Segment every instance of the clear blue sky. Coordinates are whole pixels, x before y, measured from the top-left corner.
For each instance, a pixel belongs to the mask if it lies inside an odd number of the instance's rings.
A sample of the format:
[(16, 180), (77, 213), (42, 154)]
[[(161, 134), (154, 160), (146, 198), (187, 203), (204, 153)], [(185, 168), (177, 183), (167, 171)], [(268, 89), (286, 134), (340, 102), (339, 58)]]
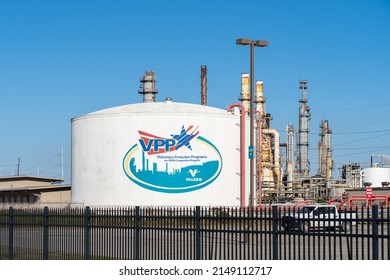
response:
[(270, 45), (255, 51), (255, 79), (264, 81), (267, 112), (273, 115), (272, 126), (280, 131), (284, 142), (286, 125), (292, 122), (298, 129), (299, 80), (307, 78), (309, 105), (313, 114), (310, 124), (310, 158), (313, 176), (317, 167), (317, 147), (320, 121), (327, 119), (333, 132), (334, 160), (338, 169), (345, 162), (369, 162), (371, 154), (390, 154), (390, 0), (312, 1), (308, 0), (280, 1), (255, 0), (251, 1), (156, 1), (100, 1), (42, 1), (0, 0), (0, 123), (1, 127), (0, 172), (4, 177), (16, 171), (17, 160), (21, 158), (21, 173), (30, 175), (61, 176), (61, 148), (64, 147), (64, 169), (66, 178), (70, 179), (71, 129), (71, 118), (98, 110), (125, 104), (142, 102), (142, 97), (138, 94), (139, 80), (146, 70), (155, 70), (157, 77), (158, 101), (170, 97), (177, 102), (200, 103), (200, 65), (206, 65), (208, 69), (208, 105), (224, 109), (231, 103), (235, 103), (240, 92), (240, 73), (249, 72), (249, 48), (235, 45), (235, 39), (242, 37), (268, 40)]

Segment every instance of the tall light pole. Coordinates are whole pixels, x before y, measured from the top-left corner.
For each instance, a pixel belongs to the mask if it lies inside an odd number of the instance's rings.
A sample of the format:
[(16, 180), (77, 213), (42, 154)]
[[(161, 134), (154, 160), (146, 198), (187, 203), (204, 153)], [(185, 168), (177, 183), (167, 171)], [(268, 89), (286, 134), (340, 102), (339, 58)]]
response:
[[(254, 206), (254, 47), (264, 47), (268, 46), (268, 42), (264, 40), (253, 40), (246, 38), (241, 38), (236, 40), (236, 45), (250, 45), (250, 110), (249, 114), (250, 118), (250, 145), (248, 151), (249, 151), (250, 167), (250, 189), (249, 206), (252, 207)], [(243, 176), (244, 174), (240, 175)]]

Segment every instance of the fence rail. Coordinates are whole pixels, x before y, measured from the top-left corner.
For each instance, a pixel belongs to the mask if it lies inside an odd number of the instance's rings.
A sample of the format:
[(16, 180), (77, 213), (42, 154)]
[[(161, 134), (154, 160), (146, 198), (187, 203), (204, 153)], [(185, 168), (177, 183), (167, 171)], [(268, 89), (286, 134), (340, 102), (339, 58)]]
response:
[[(365, 260), (390, 259), (390, 237), (389, 208), (380, 208), (376, 205), (371, 208), (348, 209), (357, 213), (356, 217), (348, 218), (353, 226), (343, 231), (338, 228), (326, 227), (307, 230), (302, 229), (288, 230), (283, 226), (283, 217), (296, 209), (273, 206), (268, 208), (258, 209), (192, 207), (186, 208), (160, 208), (140, 207), (118, 208), (65, 208), (15, 209), (11, 207), (0, 211), (0, 259), (56, 259), (61, 260), (104, 259), (153, 260), (249, 260), (253, 259), (276, 260), (296, 260), (319, 259), (339, 260), (348, 259)], [(310, 221), (330, 225), (337, 222), (336, 217), (331, 220), (328, 216), (327, 220), (313, 219)]]

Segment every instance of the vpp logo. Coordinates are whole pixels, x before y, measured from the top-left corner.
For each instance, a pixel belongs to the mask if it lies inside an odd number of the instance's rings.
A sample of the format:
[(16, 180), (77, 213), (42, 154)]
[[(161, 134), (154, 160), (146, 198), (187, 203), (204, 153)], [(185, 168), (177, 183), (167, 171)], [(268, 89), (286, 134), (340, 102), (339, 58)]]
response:
[(193, 126), (189, 126), (186, 130), (183, 124), (180, 134), (175, 135), (171, 135), (173, 138), (165, 138), (150, 134), (143, 131), (138, 131), (141, 137), (139, 140), (142, 150), (148, 154), (148, 155), (165, 153), (170, 152), (177, 150), (185, 145), (188, 149), (192, 150), (190, 143), (190, 141), (197, 137), (199, 133), (198, 127), (194, 128)]
[(125, 175), (135, 184), (147, 190), (165, 193), (182, 193), (196, 191), (208, 186), (218, 178), (222, 169), (222, 157), (216, 146), (211, 142), (205, 138), (199, 135), (198, 126), (189, 125), (186, 129), (183, 124), (179, 134), (168, 134), (168, 137), (162, 137), (139, 130), (138, 131), (140, 136), (124, 156), (122, 165)]

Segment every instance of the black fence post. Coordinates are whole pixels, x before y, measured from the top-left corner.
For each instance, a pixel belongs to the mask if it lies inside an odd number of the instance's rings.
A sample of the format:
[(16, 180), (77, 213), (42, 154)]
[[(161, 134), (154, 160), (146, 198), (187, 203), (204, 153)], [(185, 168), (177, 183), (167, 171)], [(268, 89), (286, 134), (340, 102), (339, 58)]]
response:
[(48, 260), (49, 242), (49, 232), (48, 228), (49, 228), (48, 220), (49, 210), (48, 212), (48, 207), (44, 207), (44, 209), (43, 216), (44, 214), (43, 221), (43, 260)]
[(139, 260), (140, 258), (140, 208), (141, 207), (137, 206), (135, 208), (135, 229), (133, 243), (134, 241), (134, 252), (133, 250), (134, 256), (132, 257), (136, 260)]
[(196, 225), (195, 232), (195, 259), (197, 260), (201, 260), (201, 221), (200, 210), (200, 206), (196, 206), (195, 213), (195, 227)]
[(13, 257), (14, 238), (13, 240), (14, 234), (14, 218), (13, 207), (11, 207), (9, 208), (8, 217), (8, 223), (9, 233), (8, 252), (8, 258), (9, 260), (13, 260), (14, 255)]
[(90, 258), (90, 248), (91, 250), (90, 243), (90, 222), (91, 214), (90, 207), (87, 206), (85, 209), (84, 216), (84, 260), (89, 260)]
[(279, 259), (278, 254), (278, 221), (279, 217), (278, 208), (277, 206), (272, 206), (272, 246), (273, 254), (272, 252), (273, 260), (277, 260)]
[(373, 205), (372, 208), (372, 234), (373, 232), (372, 241), (372, 250), (373, 248), (372, 255), (373, 253), (372, 258), (374, 260), (378, 260), (378, 205)]

